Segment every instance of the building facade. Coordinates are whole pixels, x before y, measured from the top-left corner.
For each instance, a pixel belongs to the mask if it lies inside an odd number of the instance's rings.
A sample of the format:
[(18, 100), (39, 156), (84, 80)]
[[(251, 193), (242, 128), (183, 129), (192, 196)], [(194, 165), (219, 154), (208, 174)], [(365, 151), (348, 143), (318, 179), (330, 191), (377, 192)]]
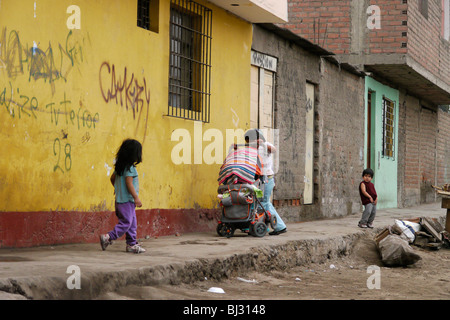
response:
[(431, 185), (440, 185), (449, 181), (448, 170), (450, 165), (448, 137), (449, 115), (446, 105), (450, 104), (450, 41), (450, 9), (448, 0), (413, 0), (378, 1), (374, 0), (320, 1), (313, 0), (293, 1), (289, 2), (289, 21), (283, 27), (335, 53), (339, 62), (353, 65), (368, 74), (365, 93), (365, 165), (373, 168), (375, 172), (374, 181), (378, 191), (385, 192), (380, 198), (380, 207), (401, 207), (436, 201), (436, 194)]
[(301, 221), (344, 216), (360, 211), (361, 205), (358, 187), (364, 167), (364, 74), (348, 65), (339, 65), (330, 52), (286, 30), (273, 25), (265, 24), (254, 26), (252, 49), (259, 55), (264, 57), (261, 61), (276, 60), (276, 68), (270, 68), (264, 65), (254, 66), (265, 70), (259, 74), (273, 74), (273, 87), (265, 86), (265, 92), (271, 90), (271, 94), (265, 93), (266, 97), (274, 97), (270, 101), (272, 106), (274, 129), (278, 136), (275, 140), (278, 151), (276, 155), (275, 189), (273, 197), (274, 205), (285, 221)]
[(135, 138), (143, 144), (143, 162), (138, 165), (140, 192), (143, 207), (137, 210), (139, 237), (174, 234), (178, 232), (209, 230), (216, 224), (217, 204), (217, 175), (226, 150), (225, 139), (228, 133), (232, 142), (250, 126), (250, 82), (252, 22), (287, 22), (287, 3), (283, 1), (237, 1), (232, 5), (217, 1), (153, 0), (75, 1), (17, 1), (7, 0), (0, 3), (0, 135), (4, 148), (0, 159), (0, 247), (18, 247), (48, 244), (98, 241), (98, 235), (111, 229), (117, 221), (114, 212), (114, 190), (109, 181), (114, 169), (115, 153), (125, 138)]

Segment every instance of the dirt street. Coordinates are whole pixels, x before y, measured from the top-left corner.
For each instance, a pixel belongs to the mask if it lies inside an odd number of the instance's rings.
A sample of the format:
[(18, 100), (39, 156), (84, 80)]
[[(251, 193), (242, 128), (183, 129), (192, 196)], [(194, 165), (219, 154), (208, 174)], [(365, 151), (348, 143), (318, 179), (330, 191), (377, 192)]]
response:
[[(208, 279), (192, 284), (170, 285), (151, 287), (132, 286), (124, 288), (117, 292), (113, 292), (102, 295), (98, 299), (107, 300), (137, 299), (158, 300), (214, 300), (218, 299), (233, 300), (305, 300), (324, 299), (339, 300), (343, 299), (370, 300), (450, 300), (450, 250), (445, 248), (435, 251), (427, 250), (414, 246), (412, 247), (422, 258), (418, 263), (407, 267), (388, 268), (382, 265), (374, 240), (362, 238), (355, 246), (350, 254), (345, 257), (327, 261), (321, 264), (315, 264), (303, 265), (284, 272), (273, 270), (269, 273), (259, 273), (254, 271), (221, 281), (212, 281)], [(207, 291), (212, 287), (221, 288), (226, 293), (212, 293)], [(379, 266), (376, 271), (373, 267), (368, 269), (369, 266)]]

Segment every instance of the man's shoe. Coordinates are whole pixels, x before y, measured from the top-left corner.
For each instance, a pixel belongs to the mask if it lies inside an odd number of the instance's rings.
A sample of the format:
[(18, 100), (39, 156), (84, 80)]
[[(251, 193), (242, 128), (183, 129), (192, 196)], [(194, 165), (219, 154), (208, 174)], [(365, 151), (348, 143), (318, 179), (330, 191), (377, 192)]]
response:
[(279, 231), (273, 231), (268, 234), (270, 235), (279, 235), (283, 233), (286, 233), (287, 231), (285, 227), (284, 229), (283, 229)]

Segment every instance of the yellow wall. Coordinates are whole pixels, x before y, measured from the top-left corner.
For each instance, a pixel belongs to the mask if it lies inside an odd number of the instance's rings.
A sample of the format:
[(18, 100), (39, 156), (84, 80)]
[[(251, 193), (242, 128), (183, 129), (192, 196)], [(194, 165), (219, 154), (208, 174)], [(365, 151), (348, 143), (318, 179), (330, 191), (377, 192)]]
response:
[[(127, 0), (75, 1), (57, 0), (0, 0), (0, 137), (1, 141), (0, 172), (0, 211), (43, 211), (54, 210), (71, 211), (114, 210), (113, 189), (109, 182), (116, 150), (124, 138), (133, 137), (143, 142), (143, 162), (138, 167), (143, 208), (212, 208), (216, 206), (217, 177), (220, 164), (190, 164), (174, 165), (171, 159), (171, 149), (179, 143), (171, 140), (172, 131), (182, 128), (188, 129), (194, 141), (194, 121), (167, 117), (169, 60), (169, 0), (160, 0), (160, 15), (159, 34), (136, 27), (136, 1)], [(198, 2), (213, 9), (212, 44), (211, 123), (201, 125), (203, 133), (209, 129), (219, 129), (225, 137), (225, 130), (239, 128), (245, 130), (249, 125), (251, 24), (244, 21), (204, 1)], [(111, 87), (111, 73), (107, 70), (114, 65), (116, 80), (124, 78), (125, 69), (128, 83), (133, 75), (140, 86), (146, 85), (147, 96), (142, 92), (143, 107), (133, 112), (123, 92), (123, 105), (116, 99), (108, 97), (107, 92)], [(71, 4), (80, 7), (81, 28), (69, 30), (66, 22), (72, 14), (66, 11)], [(45, 59), (35, 59), (31, 54), (33, 46), (45, 53)], [(204, 149), (210, 142), (203, 142)]]

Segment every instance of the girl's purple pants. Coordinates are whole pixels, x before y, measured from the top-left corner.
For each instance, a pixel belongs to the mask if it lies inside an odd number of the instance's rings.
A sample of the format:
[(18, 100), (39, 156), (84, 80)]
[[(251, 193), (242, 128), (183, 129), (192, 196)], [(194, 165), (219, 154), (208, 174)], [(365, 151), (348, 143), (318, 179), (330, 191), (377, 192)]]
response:
[(133, 246), (138, 242), (136, 241), (137, 235), (137, 223), (135, 209), (135, 202), (127, 202), (125, 203), (115, 203), (115, 209), (116, 215), (119, 220), (118, 224), (114, 228), (113, 230), (108, 233), (111, 240), (115, 240), (121, 237), (126, 233), (126, 241), (127, 245)]

